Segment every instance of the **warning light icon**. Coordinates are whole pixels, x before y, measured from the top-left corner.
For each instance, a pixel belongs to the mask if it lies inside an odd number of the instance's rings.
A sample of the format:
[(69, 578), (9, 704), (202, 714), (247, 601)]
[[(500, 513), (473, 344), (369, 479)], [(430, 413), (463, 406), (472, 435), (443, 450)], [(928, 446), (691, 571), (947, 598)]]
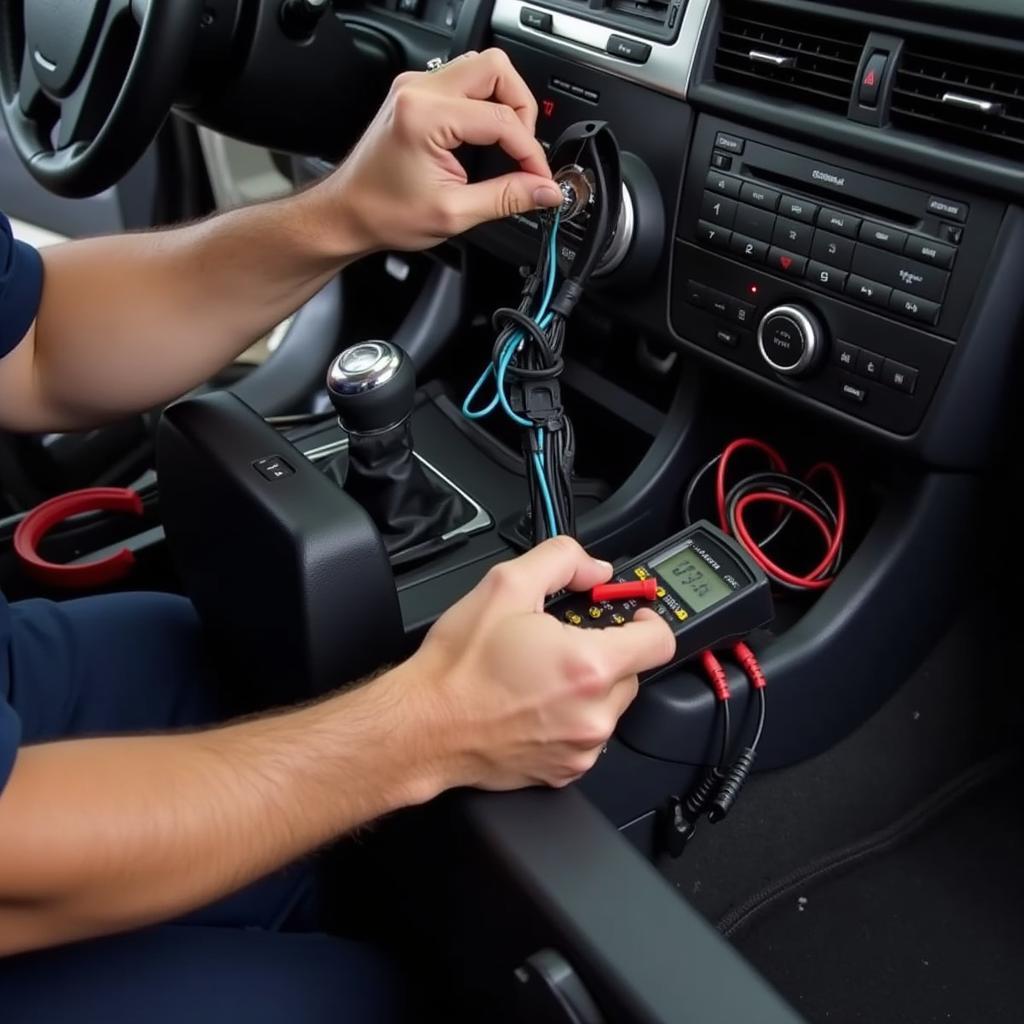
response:
[(543, 113), (546, 118), (550, 118), (553, 114), (555, 110), (555, 100), (548, 98), (543, 99), (541, 104)]
[(875, 86), (876, 82), (876, 74), (874, 69), (869, 69), (865, 75), (863, 81), (863, 85), (869, 88)]

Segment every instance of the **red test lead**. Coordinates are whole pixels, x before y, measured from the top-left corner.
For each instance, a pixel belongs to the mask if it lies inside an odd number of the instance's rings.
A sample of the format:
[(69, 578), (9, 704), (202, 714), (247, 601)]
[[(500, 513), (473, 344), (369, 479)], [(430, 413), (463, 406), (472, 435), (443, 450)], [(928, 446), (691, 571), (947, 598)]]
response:
[(752, 687), (759, 690), (766, 686), (766, 679), (756, 656), (750, 647), (745, 642), (741, 641), (734, 645), (733, 650), (734, 655), (748, 677)]
[(731, 695), (729, 689), (725, 670), (720, 661), (709, 649), (701, 653), (701, 659), (703, 667), (718, 701), (723, 702), (728, 701)]
[(598, 585), (591, 589), (591, 598), (594, 602), (609, 601), (618, 601), (636, 598), (652, 601), (657, 599), (658, 582), (654, 577), (633, 582), (609, 583)]

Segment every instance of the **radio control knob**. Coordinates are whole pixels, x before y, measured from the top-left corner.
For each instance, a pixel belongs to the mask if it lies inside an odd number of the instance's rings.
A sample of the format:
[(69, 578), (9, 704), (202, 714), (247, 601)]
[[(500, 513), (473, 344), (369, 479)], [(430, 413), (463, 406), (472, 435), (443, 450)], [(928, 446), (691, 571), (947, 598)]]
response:
[(780, 305), (767, 312), (761, 320), (757, 330), (757, 343), (761, 356), (775, 372), (788, 376), (801, 376), (811, 371), (823, 355), (826, 342), (824, 329), (818, 316), (806, 307), (795, 305)]

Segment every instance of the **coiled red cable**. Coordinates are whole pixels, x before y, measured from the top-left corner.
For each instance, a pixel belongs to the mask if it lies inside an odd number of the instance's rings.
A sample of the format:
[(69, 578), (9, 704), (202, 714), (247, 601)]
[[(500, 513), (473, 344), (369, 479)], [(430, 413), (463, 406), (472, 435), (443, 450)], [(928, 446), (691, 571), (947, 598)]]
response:
[[(799, 590), (822, 590), (831, 585), (838, 567), (845, 535), (847, 518), (845, 486), (839, 470), (829, 462), (816, 463), (801, 480), (791, 477), (785, 461), (778, 451), (766, 443), (754, 438), (740, 438), (727, 445), (717, 460), (715, 497), (720, 527), (726, 532), (735, 536), (768, 576), (787, 587)], [(782, 517), (796, 513), (808, 520), (822, 536), (826, 553), (812, 570), (804, 574), (794, 573), (781, 566), (763, 550), (768, 541), (756, 541), (748, 525), (745, 512), (754, 504), (773, 504), (778, 506)], [(769, 477), (772, 488), (758, 486), (759, 476), (748, 477), (752, 488), (737, 496), (730, 515), (729, 496), (736, 490), (727, 486), (730, 462), (736, 453), (745, 449), (753, 449), (766, 456), (774, 473), (788, 480), (788, 490)], [(818, 475), (827, 475), (835, 494), (835, 509), (821, 499), (813, 503), (806, 495), (813, 490), (809, 483)], [(742, 490), (742, 480), (736, 487)], [(777, 535), (777, 529), (768, 540)]]

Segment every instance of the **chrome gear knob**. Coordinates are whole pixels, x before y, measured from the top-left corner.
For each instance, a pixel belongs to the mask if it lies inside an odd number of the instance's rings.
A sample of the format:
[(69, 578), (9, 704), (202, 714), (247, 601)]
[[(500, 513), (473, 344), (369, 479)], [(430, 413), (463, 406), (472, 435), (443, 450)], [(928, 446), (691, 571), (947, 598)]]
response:
[(403, 422), (412, 412), (415, 394), (415, 371), (407, 355), (399, 348), (386, 341), (370, 340), (349, 347), (338, 355), (328, 370), (326, 386), (328, 394), (343, 427), (349, 433), (367, 434), (385, 431)]

